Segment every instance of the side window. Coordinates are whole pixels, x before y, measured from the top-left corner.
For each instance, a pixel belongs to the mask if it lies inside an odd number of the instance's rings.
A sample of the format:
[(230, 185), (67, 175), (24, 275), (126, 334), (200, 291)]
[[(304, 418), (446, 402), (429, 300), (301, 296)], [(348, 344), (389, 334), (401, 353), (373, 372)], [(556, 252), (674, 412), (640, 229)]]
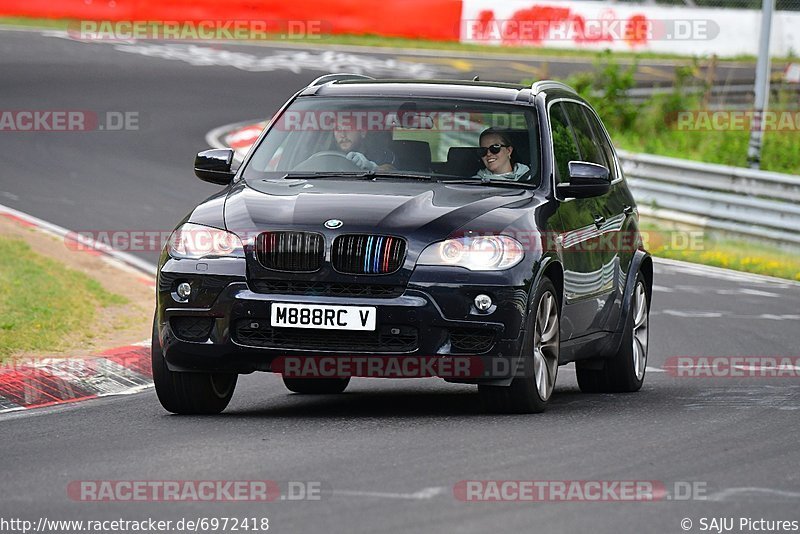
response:
[(552, 135), (553, 149), (555, 160), (555, 176), (558, 183), (569, 181), (568, 165), (569, 161), (576, 161), (581, 159), (579, 151), (572, 130), (560, 102), (550, 106), (550, 120)]
[(615, 157), (613, 149), (597, 116), (588, 109), (584, 108), (585, 114), (592, 128), (594, 135), (597, 144), (605, 155), (608, 163), (607, 166), (610, 172), (610, 176), (612, 181), (617, 178), (617, 171), (615, 163)]
[(567, 102), (563, 104), (575, 134), (578, 144), (581, 156), (581, 160), (602, 165), (608, 168), (609, 164), (601, 147), (596, 140), (594, 132), (588, 121), (583, 105)]

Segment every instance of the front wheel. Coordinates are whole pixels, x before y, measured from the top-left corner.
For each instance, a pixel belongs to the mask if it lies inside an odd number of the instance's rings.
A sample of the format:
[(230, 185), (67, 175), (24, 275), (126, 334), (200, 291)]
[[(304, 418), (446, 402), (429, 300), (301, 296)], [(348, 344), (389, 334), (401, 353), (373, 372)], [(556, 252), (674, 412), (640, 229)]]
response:
[(157, 396), (162, 406), (168, 411), (178, 414), (218, 414), (226, 408), (232, 398), (238, 378), (238, 374), (214, 373), (199, 373), (177, 372), (168, 369), (158, 337), (157, 323), (154, 318), (153, 333), (151, 347), (151, 359), (154, 383)]
[(649, 303), (648, 294), (642, 274), (638, 274), (631, 299), (624, 336), (619, 350), (617, 354), (605, 361), (603, 368), (598, 370), (576, 364), (576, 372), (578, 384), (582, 392), (587, 393), (614, 392), (636, 392), (642, 387), (644, 380), (647, 360), (649, 339)]
[(502, 413), (539, 413), (544, 411), (553, 392), (557, 376), (560, 347), (560, 321), (558, 296), (555, 287), (548, 278), (543, 277), (533, 299), (535, 305), (528, 311), (521, 364), (522, 372), (515, 372), (515, 376), (509, 386), (493, 386), (479, 385), (479, 394), (486, 409), (491, 412)]

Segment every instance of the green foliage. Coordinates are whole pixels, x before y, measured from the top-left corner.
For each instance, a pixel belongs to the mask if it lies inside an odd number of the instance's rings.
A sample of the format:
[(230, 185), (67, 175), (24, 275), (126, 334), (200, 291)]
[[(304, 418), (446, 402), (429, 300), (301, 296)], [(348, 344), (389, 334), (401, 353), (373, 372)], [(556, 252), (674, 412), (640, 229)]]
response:
[(670, 241), (669, 235), (676, 230), (674, 224), (642, 219), (640, 228), (649, 238), (649, 251), (655, 256), (753, 273), (800, 281), (800, 257), (792, 250), (787, 250), (764, 243), (758, 243), (748, 240), (726, 238), (711, 234), (706, 234), (701, 247), (697, 249), (690, 247), (673, 247), (669, 245)]
[(92, 336), (97, 308), (128, 303), (126, 298), (108, 292), (96, 281), (81, 272), (71, 270), (50, 259), (35, 254), (24, 241), (0, 236), (0, 309), (4, 310), (0, 322), (0, 358), (19, 352), (46, 351), (50, 352), (60, 350), (69, 338), (84, 338)]
[[(747, 150), (750, 133), (748, 129), (678, 129), (676, 122), (679, 112), (704, 110), (703, 93), (709, 89), (699, 75), (700, 70), (697, 58), (691, 64), (677, 67), (671, 92), (654, 96), (640, 104), (631, 103), (624, 93), (634, 86), (635, 64), (622, 67), (609, 52), (599, 55), (594, 70), (572, 76), (566, 81), (595, 107), (617, 146), (628, 150), (737, 166), (747, 166)], [(761, 169), (800, 175), (800, 131), (796, 130), (766, 131), (763, 138)], [(771, 109), (796, 109), (796, 95), (782, 93), (771, 105)]]
[(631, 102), (626, 93), (636, 85), (635, 76), (637, 65), (636, 60), (623, 68), (615, 59), (611, 51), (607, 50), (597, 57), (594, 62), (594, 70), (590, 72), (579, 73), (569, 78), (567, 82), (584, 98), (592, 102), (596, 110), (605, 123), (607, 128), (614, 130), (627, 130), (633, 127), (639, 112), (639, 106)]

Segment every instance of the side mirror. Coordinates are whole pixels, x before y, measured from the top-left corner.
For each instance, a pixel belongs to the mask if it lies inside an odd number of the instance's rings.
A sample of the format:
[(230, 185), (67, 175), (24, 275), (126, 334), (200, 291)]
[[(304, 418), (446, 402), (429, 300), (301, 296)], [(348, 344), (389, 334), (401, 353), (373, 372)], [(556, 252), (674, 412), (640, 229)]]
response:
[(195, 159), (194, 166), (194, 170), (197, 177), (204, 181), (220, 185), (229, 185), (236, 173), (231, 170), (234, 155), (234, 151), (230, 149), (210, 149), (198, 153)]
[(561, 198), (586, 198), (600, 196), (606, 194), (610, 189), (610, 174), (609, 169), (602, 165), (581, 161), (570, 161), (568, 164), (570, 178), (570, 182), (557, 184), (556, 188)]

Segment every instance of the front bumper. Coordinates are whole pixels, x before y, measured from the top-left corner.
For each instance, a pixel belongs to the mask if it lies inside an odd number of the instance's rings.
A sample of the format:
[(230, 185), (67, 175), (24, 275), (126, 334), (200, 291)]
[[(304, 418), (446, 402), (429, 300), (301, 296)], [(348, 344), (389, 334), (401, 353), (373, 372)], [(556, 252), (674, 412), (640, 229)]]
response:
[[(200, 274), (196, 262), (170, 260), (163, 264), (159, 274), (157, 317), (159, 338), (168, 367), (173, 371), (230, 372), (277, 371), (273, 364), (281, 357), (306, 358), (337, 357), (468, 359), (472, 370), (465, 375), (443, 376), (448, 381), (475, 383), (496, 383), (510, 378), (520, 350), (528, 291), (525, 285), (507, 285), (508, 278), (498, 273), (481, 273), (473, 281), (459, 277), (458, 284), (440, 281), (452, 278), (452, 271), (430, 269), (416, 273), (399, 295), (385, 298), (255, 292), (248, 284), (243, 271), (238, 272), (229, 265)], [(374, 306), (377, 310), (377, 330), (371, 333), (287, 328), (275, 329), (269, 326), (269, 309), (272, 302), (290, 303)], [(481, 293), (489, 294), (495, 302), (490, 314), (482, 314), (471, 305), (474, 297)], [(186, 280), (193, 286), (193, 297), (185, 303), (175, 295), (174, 287)]]

